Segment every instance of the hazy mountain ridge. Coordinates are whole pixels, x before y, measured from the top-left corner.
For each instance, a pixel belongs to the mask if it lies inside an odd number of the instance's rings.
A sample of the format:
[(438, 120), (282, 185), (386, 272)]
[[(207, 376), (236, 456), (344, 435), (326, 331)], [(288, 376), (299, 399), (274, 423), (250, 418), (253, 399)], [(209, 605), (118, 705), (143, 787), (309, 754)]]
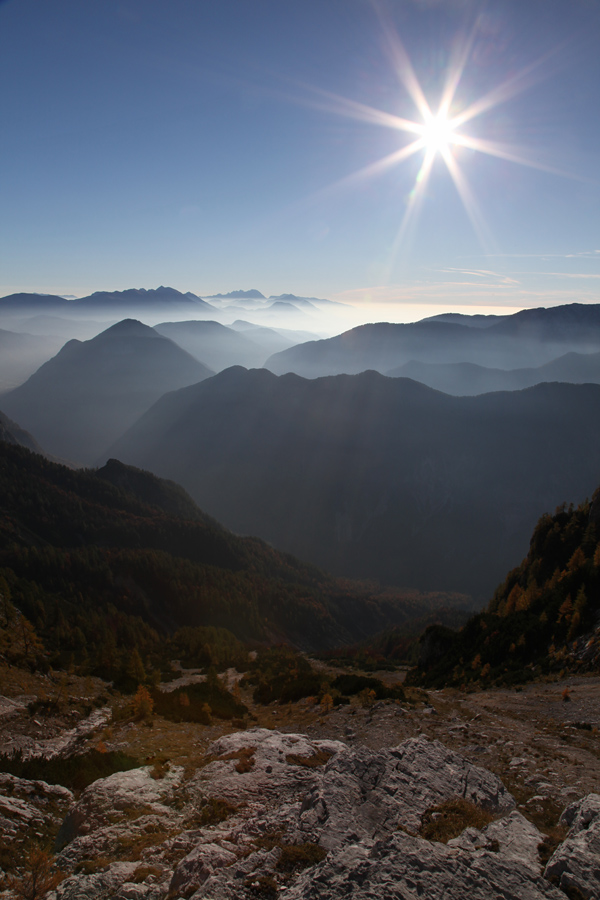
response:
[(212, 309), (211, 305), (191, 292), (183, 293), (173, 288), (161, 286), (154, 289), (132, 288), (121, 291), (97, 291), (90, 295), (69, 300), (61, 296), (21, 293), (9, 295), (0, 299), (0, 311), (19, 311), (29, 308), (36, 309), (55, 310), (77, 314), (90, 311), (104, 311), (108, 309), (124, 312), (128, 309), (145, 308), (149, 306), (168, 306), (179, 305), (199, 312)]
[(309, 378), (342, 373), (352, 374), (372, 368), (384, 373), (412, 361), (435, 363), (472, 363), (488, 367), (517, 368), (532, 364), (541, 365), (569, 351), (592, 352), (600, 350), (600, 305), (573, 304), (563, 307), (522, 311), (483, 328), (447, 320), (447, 316), (406, 324), (377, 323), (360, 326), (335, 337), (307, 343), (273, 355), (264, 365), (277, 375), (292, 371)]
[(520, 390), (543, 382), (600, 383), (600, 352), (587, 354), (570, 352), (541, 366), (518, 369), (493, 369), (470, 363), (456, 363), (440, 364), (411, 361), (386, 373), (389, 377), (408, 377), (441, 391), (460, 396), (497, 391)]
[(0, 440), (10, 444), (15, 444), (26, 448), (37, 453), (43, 454), (43, 450), (31, 434), (23, 429), (16, 423), (0, 412)]
[(258, 534), (276, 546), (338, 573), (354, 577), (376, 577), (389, 583), (469, 592), (485, 598), (522, 555), (540, 510), (553, 507), (567, 497), (584, 498), (597, 484), (600, 460), (600, 387), (591, 385), (543, 384), (523, 391), (454, 398), (407, 379), (391, 379), (374, 372), (309, 380), (292, 374), (278, 377), (267, 371), (232, 368), (203, 383), (165, 395), (112, 447), (109, 454), (180, 482), (203, 508), (237, 532)]
[(0, 391), (4, 392), (13, 388), (31, 375), (60, 349), (63, 341), (52, 335), (45, 336), (0, 329)]
[[(164, 322), (154, 326), (155, 331), (173, 341), (215, 372), (220, 371), (233, 365), (242, 365), (248, 368), (261, 366), (270, 352), (246, 335), (215, 321), (203, 321)], [(290, 343), (282, 339), (281, 343), (285, 345)]]
[(196, 382), (210, 376), (212, 372), (173, 342), (136, 320), (124, 320), (88, 341), (82, 342), (74, 339), (66, 343), (57, 355), (47, 362), (23, 384), (2, 397), (3, 409), (34, 434), (47, 451), (59, 457), (81, 463), (92, 463), (109, 444), (131, 424), (166, 390)]

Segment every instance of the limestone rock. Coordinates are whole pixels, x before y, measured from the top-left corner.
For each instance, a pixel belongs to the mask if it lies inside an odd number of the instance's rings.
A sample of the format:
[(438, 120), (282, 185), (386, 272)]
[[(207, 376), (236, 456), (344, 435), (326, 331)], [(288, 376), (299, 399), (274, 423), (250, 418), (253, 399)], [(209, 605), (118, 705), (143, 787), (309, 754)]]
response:
[(281, 900), (362, 900), (381, 898), (388, 900), (414, 900), (418, 897), (430, 900), (485, 900), (565, 900), (564, 894), (517, 860), (504, 858), (501, 854), (483, 850), (473, 854), (397, 832), (386, 840), (369, 846), (368, 842), (348, 846), (336, 853), (313, 870), (302, 874), (293, 886), (279, 894)]
[(92, 875), (84, 876), (75, 875), (68, 878), (59, 885), (56, 891), (47, 896), (47, 900), (109, 900), (142, 900), (159, 900), (165, 896), (165, 892), (162, 888), (151, 885), (140, 885), (129, 882), (138, 866), (136, 862), (116, 862), (103, 871)]
[(113, 821), (115, 816), (126, 813), (129, 818), (132, 811), (137, 810), (152, 815), (169, 817), (171, 813), (169, 803), (181, 781), (183, 771), (181, 767), (170, 769), (163, 778), (152, 778), (152, 767), (144, 767), (123, 772), (119, 772), (96, 781), (83, 791), (77, 803), (70, 811), (64, 821), (57, 838), (57, 845), (60, 849), (79, 836), (88, 834), (92, 831)]
[(234, 863), (237, 858), (235, 854), (214, 843), (209, 843), (198, 846), (181, 861), (175, 870), (169, 889), (172, 896), (180, 895), (188, 898), (216, 869)]
[(507, 812), (515, 805), (514, 799), (495, 775), (472, 764), (440, 743), (421, 737), (407, 740), (397, 747), (376, 753), (363, 749), (346, 748), (327, 764), (320, 783), (304, 801), (300, 816), (300, 829), (317, 837), (322, 845), (329, 849), (364, 837), (381, 837), (401, 827), (414, 832), (418, 832), (423, 812), (457, 795), (496, 812)]
[(72, 792), (62, 786), (50, 785), (43, 781), (23, 779), (6, 773), (0, 773), (0, 832), (5, 839), (14, 838), (52, 821), (60, 820), (74, 800)]
[[(182, 769), (172, 768), (164, 778), (154, 779), (150, 767), (119, 773), (91, 784), (71, 808), (60, 831), (63, 848), (56, 862), (71, 875), (56, 890), (54, 900), (243, 900), (276, 895), (283, 900), (399, 900), (465, 900), (565, 900), (562, 889), (577, 888), (584, 898), (600, 897), (596, 860), (600, 857), (600, 794), (568, 806), (563, 818), (572, 830), (542, 875), (538, 852), (543, 835), (514, 808), (515, 801), (498, 777), (424, 736), (379, 751), (258, 728), (222, 737), (211, 745), (203, 765), (187, 780)], [(490, 810), (498, 817), (483, 830), (468, 828), (446, 846), (417, 836), (424, 811), (459, 796)], [(102, 871), (76, 874), (78, 867), (97, 861)], [(149, 877), (135, 871), (139, 865), (152, 873)]]
[(558, 884), (565, 893), (576, 890), (587, 900), (596, 900), (600, 895), (600, 794), (590, 794), (566, 808), (561, 818), (561, 823), (570, 826), (570, 830), (565, 841), (558, 847), (546, 866), (545, 876)]

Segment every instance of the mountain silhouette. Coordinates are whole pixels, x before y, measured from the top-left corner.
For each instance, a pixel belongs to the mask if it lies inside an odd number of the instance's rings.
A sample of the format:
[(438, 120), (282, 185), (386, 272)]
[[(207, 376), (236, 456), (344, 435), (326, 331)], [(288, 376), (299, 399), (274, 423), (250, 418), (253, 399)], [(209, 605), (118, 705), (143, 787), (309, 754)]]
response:
[(292, 374), (277, 377), (266, 370), (247, 371), (237, 366), (199, 384), (165, 395), (110, 448), (110, 455), (179, 482), (207, 512), (239, 534), (255, 533), (280, 548), (341, 574), (419, 588), (464, 591), (486, 600), (506, 571), (521, 559), (538, 515), (570, 497), (580, 501), (595, 487), (600, 475), (600, 385), (542, 384), (523, 391), (486, 394), (474, 397), (452, 397), (408, 379), (387, 378), (375, 372), (308, 380)]

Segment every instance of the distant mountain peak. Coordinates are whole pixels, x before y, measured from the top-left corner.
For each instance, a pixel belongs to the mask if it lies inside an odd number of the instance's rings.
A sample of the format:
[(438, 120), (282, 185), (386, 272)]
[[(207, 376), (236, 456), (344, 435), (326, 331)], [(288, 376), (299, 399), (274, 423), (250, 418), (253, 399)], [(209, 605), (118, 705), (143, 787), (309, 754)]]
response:
[(261, 292), (255, 289), (245, 290), (238, 289), (227, 293), (219, 293), (211, 296), (211, 298), (230, 299), (239, 299), (243, 298), (252, 299), (261, 299), (265, 300), (266, 298)]
[(93, 340), (106, 337), (126, 336), (160, 337), (153, 329), (136, 319), (128, 318), (116, 323), (103, 331)]

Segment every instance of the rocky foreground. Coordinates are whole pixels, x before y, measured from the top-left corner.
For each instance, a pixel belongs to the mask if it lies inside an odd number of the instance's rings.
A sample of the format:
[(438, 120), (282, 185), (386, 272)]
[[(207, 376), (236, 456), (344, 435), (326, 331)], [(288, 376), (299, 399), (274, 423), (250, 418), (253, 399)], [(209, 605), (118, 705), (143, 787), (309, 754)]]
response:
[[(53, 900), (135, 900), (186, 900), (279, 897), (285, 900), (316, 898), (364, 898), (510, 900), (600, 898), (600, 794), (590, 794), (566, 807), (561, 817), (561, 841), (554, 845), (518, 810), (514, 799), (497, 776), (423, 735), (379, 751), (331, 740), (313, 740), (301, 735), (256, 728), (223, 736), (211, 745), (201, 763), (188, 767), (158, 763), (96, 780), (75, 800), (67, 789), (1, 775), (0, 828), (6, 842), (21, 827), (42, 830), (46, 821), (60, 816), (56, 863), (65, 877), (49, 896)], [(453, 801), (477, 822), (450, 840), (434, 833)]]

